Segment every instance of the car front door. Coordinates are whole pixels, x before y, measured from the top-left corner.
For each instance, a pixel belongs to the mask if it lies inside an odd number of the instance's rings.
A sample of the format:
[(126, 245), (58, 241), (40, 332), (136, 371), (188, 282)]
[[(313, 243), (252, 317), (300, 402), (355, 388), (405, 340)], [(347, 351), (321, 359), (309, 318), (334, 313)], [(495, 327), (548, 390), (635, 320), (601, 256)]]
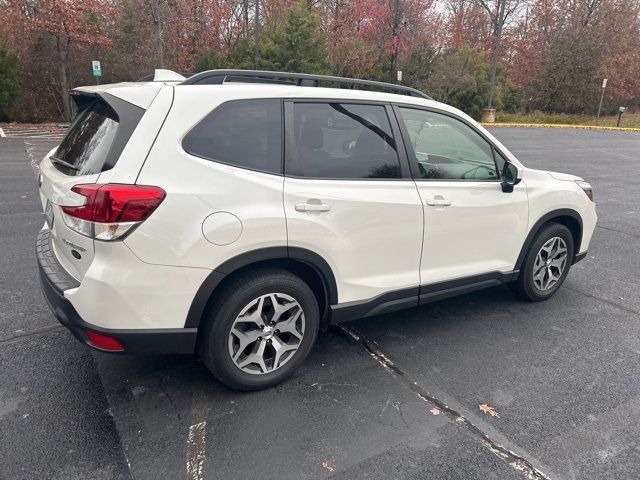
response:
[(312, 251), (325, 259), (333, 271), (337, 285), (339, 303), (375, 301), (375, 297), (397, 291), (399, 297), (412, 296), (417, 304), (423, 225), (423, 208), (415, 185), (410, 176), (408, 164), (397, 126), (392, 123), (393, 112), (388, 105), (327, 100), (320, 101), (297, 100), (285, 102), (285, 165), (284, 204), (287, 221), (288, 246)]
[(404, 137), (409, 159), (420, 196), (424, 206), (424, 230), (423, 251), (420, 268), (423, 291), (429, 292), (427, 285), (460, 280), (460, 284), (486, 282), (512, 272), (526, 235), (528, 216), (527, 192), (524, 183), (518, 184), (510, 194), (501, 190), (500, 173), (505, 161), (498, 151), (469, 123), (451, 114), (438, 111), (396, 105), (395, 109)]

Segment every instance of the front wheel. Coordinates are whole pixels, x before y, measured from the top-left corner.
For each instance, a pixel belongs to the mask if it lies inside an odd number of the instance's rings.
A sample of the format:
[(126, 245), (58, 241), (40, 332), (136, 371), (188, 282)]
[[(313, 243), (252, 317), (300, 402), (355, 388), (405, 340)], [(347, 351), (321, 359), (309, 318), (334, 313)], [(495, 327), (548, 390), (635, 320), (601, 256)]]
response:
[(510, 285), (520, 297), (530, 301), (541, 301), (552, 297), (565, 280), (571, 265), (574, 252), (573, 237), (566, 226), (556, 223), (549, 223), (540, 231), (531, 245), (523, 263), (518, 279)]
[(241, 390), (256, 390), (276, 385), (290, 376), (306, 357), (314, 344), (319, 325), (319, 310), (315, 296), (306, 283), (288, 271), (276, 269), (262, 269), (231, 279), (216, 296), (199, 335), (199, 352), (207, 366), (218, 380), (230, 387)]

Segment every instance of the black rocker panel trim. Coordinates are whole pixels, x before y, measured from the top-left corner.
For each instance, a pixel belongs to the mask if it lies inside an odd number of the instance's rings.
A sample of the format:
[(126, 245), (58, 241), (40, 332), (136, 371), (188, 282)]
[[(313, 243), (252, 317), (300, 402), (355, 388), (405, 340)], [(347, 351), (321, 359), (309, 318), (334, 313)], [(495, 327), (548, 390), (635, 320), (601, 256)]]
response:
[(331, 318), (331, 324), (335, 324), (409, 308), (469, 292), (508, 282), (517, 279), (518, 271), (506, 272), (508, 273), (496, 272), (473, 276), (455, 280), (431, 284), (385, 293), (368, 300), (350, 302), (331, 306), (332, 313)]
[(390, 312), (413, 307), (418, 306), (419, 287), (413, 287), (384, 293), (370, 299), (359, 301), (353, 301), (335, 305), (331, 305), (331, 314), (330, 323), (335, 324)]
[(510, 272), (493, 272), (454, 280), (435, 283), (421, 286), (420, 291), (420, 304), (424, 304), (486, 288), (510, 282), (518, 278), (519, 271), (515, 270)]
[(297, 247), (268, 247), (241, 254), (226, 261), (209, 274), (196, 293), (189, 310), (185, 324), (185, 328), (197, 328), (208, 302), (216, 288), (224, 279), (228, 275), (244, 267), (258, 262), (270, 260), (297, 260), (313, 268), (322, 280), (329, 305), (337, 304), (338, 300), (337, 284), (332, 269), (321, 256), (311, 251)]
[(544, 215), (534, 224), (526, 238), (520, 253), (516, 262), (515, 268), (519, 270), (521, 267), (532, 243), (543, 225), (548, 222), (559, 217), (570, 217), (579, 223), (579, 231), (574, 243), (574, 257), (572, 260), (572, 264), (574, 264), (582, 258), (577, 258), (577, 254), (582, 240), (583, 224), (582, 219), (579, 213), (571, 209), (559, 209), (550, 212)]

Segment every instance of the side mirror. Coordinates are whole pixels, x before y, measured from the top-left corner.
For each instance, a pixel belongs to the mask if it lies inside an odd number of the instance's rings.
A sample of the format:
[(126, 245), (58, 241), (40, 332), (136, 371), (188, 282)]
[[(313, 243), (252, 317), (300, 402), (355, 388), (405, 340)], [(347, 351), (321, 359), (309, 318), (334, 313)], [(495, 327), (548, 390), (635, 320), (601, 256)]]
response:
[(501, 185), (502, 191), (506, 193), (510, 193), (514, 191), (514, 186), (521, 182), (522, 174), (522, 170), (516, 165), (510, 162), (506, 162), (503, 169), (501, 177), (502, 179)]

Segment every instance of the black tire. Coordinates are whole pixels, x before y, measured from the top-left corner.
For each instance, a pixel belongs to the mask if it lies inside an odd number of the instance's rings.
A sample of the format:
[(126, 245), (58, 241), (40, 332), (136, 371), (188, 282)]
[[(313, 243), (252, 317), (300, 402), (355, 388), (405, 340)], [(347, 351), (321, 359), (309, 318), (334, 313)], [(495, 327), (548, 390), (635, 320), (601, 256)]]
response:
[[(532, 243), (521, 267), (519, 276), (517, 280), (509, 284), (510, 288), (521, 298), (532, 302), (543, 301), (548, 299), (553, 296), (563, 283), (570, 269), (574, 253), (573, 237), (567, 227), (561, 224), (550, 222), (542, 227)], [(550, 288), (546, 290), (542, 290), (535, 285), (533, 273), (536, 258), (543, 245), (554, 237), (559, 237), (565, 242), (567, 249), (567, 257), (566, 264), (562, 272), (558, 281)]]
[[(300, 365), (308, 355), (315, 342), (320, 322), (318, 304), (315, 296), (307, 284), (297, 276), (285, 270), (274, 268), (261, 268), (240, 274), (232, 278), (218, 291), (203, 318), (198, 337), (198, 351), (205, 364), (217, 379), (230, 388), (247, 391), (268, 388), (280, 383), (290, 376)], [(229, 352), (228, 342), (231, 329), (236, 318), (244, 307), (256, 298), (271, 293), (280, 293), (288, 295), (297, 301), (303, 311), (305, 325), (303, 337), (298, 348), (282, 366), (271, 372), (258, 374), (246, 373), (235, 364)]]

